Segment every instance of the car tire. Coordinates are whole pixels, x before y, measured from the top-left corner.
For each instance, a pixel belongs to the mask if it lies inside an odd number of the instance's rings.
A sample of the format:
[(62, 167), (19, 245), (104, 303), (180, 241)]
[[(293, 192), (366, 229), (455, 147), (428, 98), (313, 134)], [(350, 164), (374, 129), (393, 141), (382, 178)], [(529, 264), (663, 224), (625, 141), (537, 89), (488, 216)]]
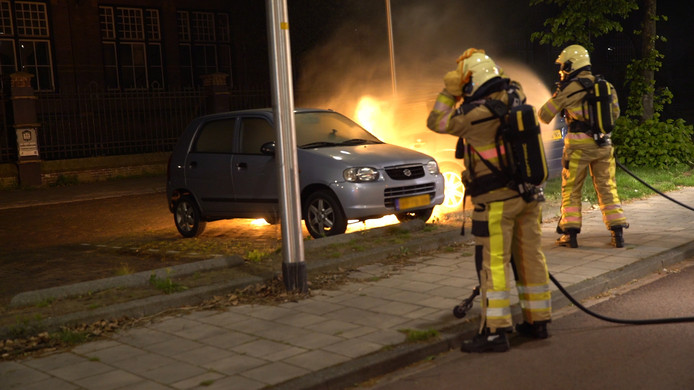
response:
[(309, 233), (315, 238), (319, 238), (345, 233), (347, 225), (347, 220), (343, 211), (340, 203), (332, 192), (325, 190), (319, 190), (308, 196), (305, 203), (304, 214), (305, 218), (304, 222)]
[(188, 195), (184, 195), (175, 203), (173, 215), (176, 228), (183, 237), (190, 238), (198, 236), (205, 230), (206, 222), (202, 220), (200, 211), (194, 199)]
[(264, 219), (268, 224), (273, 225), (279, 224), (281, 222), (281, 218), (280, 215), (276, 214), (272, 214), (274, 215), (266, 215), (264, 218)]
[(421, 219), (425, 222), (430, 218), (433, 212), (433, 207), (431, 208), (423, 209), (406, 212), (396, 213), (395, 215), (399, 222), (405, 222), (417, 219)]

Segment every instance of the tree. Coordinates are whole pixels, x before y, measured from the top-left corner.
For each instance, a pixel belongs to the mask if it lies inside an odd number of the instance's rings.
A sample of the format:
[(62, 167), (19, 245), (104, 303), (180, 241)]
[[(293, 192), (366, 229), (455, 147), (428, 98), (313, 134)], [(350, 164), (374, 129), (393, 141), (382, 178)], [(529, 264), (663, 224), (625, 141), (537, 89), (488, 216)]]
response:
[(663, 56), (657, 49), (655, 44), (659, 41), (666, 42), (666, 38), (656, 34), (656, 24), (660, 21), (667, 21), (667, 17), (656, 15), (656, 0), (644, 0), (645, 6), (640, 30), (633, 31), (635, 35), (641, 38), (641, 58), (632, 60), (627, 69), (626, 82), (629, 86), (630, 92), (627, 115), (633, 118), (638, 118), (642, 123), (653, 118), (657, 119), (665, 104), (671, 103), (672, 94), (667, 87), (656, 91), (655, 85), (655, 73), (661, 69)]
[(543, 25), (550, 30), (531, 33), (531, 40), (537, 40), (541, 44), (550, 44), (555, 47), (560, 47), (567, 43), (583, 45), (589, 52), (593, 50), (593, 39), (613, 31), (621, 32), (624, 28), (615, 18), (625, 19), (632, 11), (638, 9), (637, 0), (530, 0), (530, 6), (543, 4), (554, 5), (559, 8), (559, 12), (553, 17), (547, 18)]
[[(656, 30), (656, 0), (645, 0), (644, 16), (642, 26), (642, 45), (641, 50), (642, 58), (648, 57), (650, 53), (655, 52)], [(643, 94), (642, 101), (643, 111), (642, 121), (653, 118), (654, 112), (653, 100), (654, 96), (652, 87)], [(649, 68), (644, 68), (642, 75), (645, 83), (654, 87), (655, 83), (654, 79), (655, 69)]]

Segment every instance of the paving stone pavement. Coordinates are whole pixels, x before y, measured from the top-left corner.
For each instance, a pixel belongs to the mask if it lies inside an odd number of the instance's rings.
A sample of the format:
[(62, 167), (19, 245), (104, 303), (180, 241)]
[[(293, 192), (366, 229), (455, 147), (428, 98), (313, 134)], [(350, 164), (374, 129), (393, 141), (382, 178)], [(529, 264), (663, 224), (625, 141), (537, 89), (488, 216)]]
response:
[[(165, 317), (147, 325), (123, 331), (104, 339), (80, 345), (70, 350), (42, 357), (0, 363), (0, 389), (100, 389), (318, 389), (342, 388), (437, 353), (459, 346), (461, 336), (468, 336), (478, 328), (479, 299), (464, 319), (456, 319), (451, 310), (466, 297), (477, 283), (473, 257), (473, 242), (471, 236), (459, 252), (442, 251), (418, 257), (406, 266), (375, 264), (363, 266), (350, 273), (355, 280), (335, 290), (313, 290), (309, 298), (279, 305), (242, 305), (219, 311), (197, 311)], [(625, 230), (625, 248), (610, 247), (610, 236), (603, 224), (599, 210), (584, 210), (584, 222), (577, 249), (555, 247), (555, 223), (543, 224), (543, 246), (551, 274), (577, 299), (586, 298), (686, 259), (694, 254), (694, 219), (689, 211), (659, 196), (623, 205), (631, 228)], [(407, 331), (438, 330), (439, 336), (425, 342), (407, 342)], [(694, 205), (694, 188), (684, 188), (667, 195), (687, 205)], [(554, 288), (553, 307), (557, 309), (568, 305), (568, 301)]]

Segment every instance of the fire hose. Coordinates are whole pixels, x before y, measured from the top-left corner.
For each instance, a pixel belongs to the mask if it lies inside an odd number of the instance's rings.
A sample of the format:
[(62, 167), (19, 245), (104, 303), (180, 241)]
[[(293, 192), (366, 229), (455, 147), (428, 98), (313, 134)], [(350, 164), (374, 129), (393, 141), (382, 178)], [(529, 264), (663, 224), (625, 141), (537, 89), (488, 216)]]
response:
[[(564, 296), (575, 306), (587, 314), (604, 321), (623, 324), (638, 325), (666, 324), (671, 323), (694, 322), (694, 317), (654, 318), (656, 319), (621, 319), (609, 317), (594, 312), (585, 307), (573, 297), (566, 290), (554, 277), (551, 273), (548, 273), (550, 279)], [(474, 299), (480, 294), (480, 287), (478, 284), (473, 290), (470, 296), (466, 298), (458, 305), (454, 307), (453, 312), (454, 316), (459, 319), (465, 317), (466, 313), (472, 308)], [(628, 174), (656, 193), (677, 204), (690, 210), (694, 211), (694, 208), (684, 204), (672, 198), (657, 190), (645, 182), (630, 171), (618, 161), (615, 160), (617, 165)]]
[[(667, 318), (645, 319), (621, 319), (605, 316), (594, 312), (585, 307), (573, 297), (566, 290), (554, 277), (550, 272), (549, 277), (563, 295), (575, 306), (587, 314), (604, 321), (615, 323), (635, 325), (645, 325), (690, 322), (694, 322), (694, 317), (681, 317)], [(474, 299), (480, 294), (480, 286), (478, 285), (473, 290), (470, 296), (464, 299), (461, 304), (454, 307), (453, 312), (454, 316), (459, 319), (465, 317), (466, 313), (472, 308)]]

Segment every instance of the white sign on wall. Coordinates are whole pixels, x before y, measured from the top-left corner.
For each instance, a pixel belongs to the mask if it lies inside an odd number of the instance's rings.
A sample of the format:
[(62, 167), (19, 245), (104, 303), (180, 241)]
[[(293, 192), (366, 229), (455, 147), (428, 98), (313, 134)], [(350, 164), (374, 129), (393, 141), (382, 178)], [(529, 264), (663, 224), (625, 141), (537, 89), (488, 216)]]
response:
[(16, 133), (18, 146), (18, 153), (19, 157), (38, 157), (37, 130), (36, 128), (24, 128), (22, 129), (16, 129)]

